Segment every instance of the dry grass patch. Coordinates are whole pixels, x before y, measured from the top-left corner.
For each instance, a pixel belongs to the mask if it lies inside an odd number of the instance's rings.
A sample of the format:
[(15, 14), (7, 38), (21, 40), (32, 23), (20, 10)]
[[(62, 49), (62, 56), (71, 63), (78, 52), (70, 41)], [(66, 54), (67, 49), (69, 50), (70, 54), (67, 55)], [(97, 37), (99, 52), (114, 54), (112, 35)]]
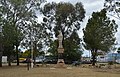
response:
[(28, 72), (26, 65), (23, 66), (10, 66), (12, 67), (5, 66), (1, 68), (0, 69), (0, 77), (120, 77), (120, 73), (116, 73), (104, 72), (100, 71), (101, 69), (98, 70), (98, 67), (97, 69), (95, 68), (90, 68), (74, 67), (70, 67), (71, 69), (64, 68), (60, 68), (50, 69), (55, 67), (53, 67), (55, 65), (51, 65), (52, 67), (36, 67), (32, 69), (31, 68)]

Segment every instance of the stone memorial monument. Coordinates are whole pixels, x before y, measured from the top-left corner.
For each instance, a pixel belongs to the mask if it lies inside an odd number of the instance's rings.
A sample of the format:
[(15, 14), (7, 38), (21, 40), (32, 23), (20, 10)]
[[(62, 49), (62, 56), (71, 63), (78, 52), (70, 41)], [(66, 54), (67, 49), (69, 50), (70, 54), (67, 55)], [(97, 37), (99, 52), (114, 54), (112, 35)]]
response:
[(59, 43), (58, 50), (58, 56), (57, 67), (65, 67), (65, 65), (63, 57), (64, 49), (62, 44), (63, 38), (62, 32), (60, 30), (59, 32), (58, 39)]

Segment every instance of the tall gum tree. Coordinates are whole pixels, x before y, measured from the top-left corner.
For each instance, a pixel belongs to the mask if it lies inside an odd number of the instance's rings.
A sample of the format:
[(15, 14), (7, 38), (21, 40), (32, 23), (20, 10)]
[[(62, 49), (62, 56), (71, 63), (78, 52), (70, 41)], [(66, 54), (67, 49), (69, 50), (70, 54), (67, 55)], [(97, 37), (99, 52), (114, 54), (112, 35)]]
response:
[(49, 3), (44, 6), (42, 10), (44, 16), (43, 20), (46, 24), (46, 25), (44, 24), (48, 30), (49, 30), (55, 33), (57, 37), (58, 33), (58, 31), (59, 29), (62, 33), (64, 37), (65, 38), (69, 37), (72, 33), (74, 29), (79, 30), (80, 28), (80, 22), (82, 22), (84, 17), (85, 17), (85, 11), (81, 2), (79, 2), (74, 5), (70, 3), (64, 2), (57, 3), (51, 2), (53, 3)]
[[(65, 40), (70, 37), (73, 33), (73, 31), (76, 31), (80, 29), (80, 25), (83, 20), (85, 16), (85, 10), (81, 2), (76, 2), (78, 3), (74, 4), (67, 2), (62, 2), (58, 3), (52, 2), (53, 3), (49, 3), (45, 4), (42, 10), (44, 16), (43, 21), (43, 25), (45, 25), (46, 29), (52, 34), (50, 35), (57, 37), (59, 33), (58, 31), (61, 31), (63, 36), (63, 43), (62, 43), (64, 48), (67, 47), (63, 45), (65, 45)], [(70, 39), (69, 42), (70, 44)], [(55, 49), (54, 47), (53, 49)]]
[[(21, 42), (21, 47), (26, 48), (24, 49), (29, 49), (33, 51), (33, 56), (34, 64), (36, 64), (36, 61), (35, 63), (36, 60), (35, 61), (37, 54), (36, 56), (34, 53), (39, 51), (42, 50), (43, 46), (45, 43), (49, 38), (48, 36), (50, 35), (47, 33), (45, 27), (44, 29), (44, 25), (40, 24), (35, 21), (34, 23), (33, 21), (32, 25), (31, 23), (29, 27), (26, 27), (25, 31), (26, 29), (25, 33), (25, 37)], [(32, 45), (33, 47), (34, 48), (31, 47)]]
[[(3, 18), (4, 18), (4, 22), (3, 26), (6, 25), (8, 25), (14, 27), (15, 32), (14, 37), (15, 38), (11, 40), (14, 40), (13, 43), (14, 46), (12, 47), (16, 46), (17, 58), (17, 65), (19, 65), (19, 57), (18, 53), (19, 55), (18, 47), (23, 37), (21, 39), (21, 35), (20, 32), (24, 34), (23, 32), (26, 30), (24, 30), (26, 26), (30, 26), (28, 24), (28, 22), (31, 22), (36, 19), (37, 15), (36, 17), (36, 11), (40, 9), (41, 2), (42, 3), (46, 0), (1, 0), (0, 3), (0, 8), (3, 10), (1, 10)], [(9, 35), (12, 33), (8, 32), (8, 36)]]
[(83, 20), (85, 16), (85, 10), (81, 2), (77, 2), (74, 6), (72, 3), (66, 2), (62, 2), (58, 3), (52, 2), (53, 3), (49, 3), (45, 4), (42, 10), (44, 16), (43, 21), (43, 25), (45, 25), (46, 29), (50, 31), (49, 32), (52, 34), (50, 35), (57, 37), (59, 33), (58, 31), (61, 31), (63, 35), (63, 47), (64, 45), (64, 40), (69, 37), (70, 37), (74, 30), (79, 30), (80, 28), (80, 24)]
[(120, 20), (120, 0), (105, 0), (104, 5), (105, 9), (108, 11), (108, 15), (112, 16)]
[(111, 46), (115, 44), (116, 37), (115, 39), (115, 34), (117, 31), (117, 27), (118, 27), (114, 20), (109, 20), (111, 19), (107, 17), (106, 14), (106, 10), (104, 9), (99, 12), (93, 12), (92, 17), (89, 19), (85, 29), (83, 29), (84, 36), (83, 37), (85, 44), (86, 45), (84, 45), (86, 49), (90, 50), (92, 55), (92, 65), (94, 66), (96, 62), (97, 51), (100, 50), (106, 52), (107, 52), (113, 47)]

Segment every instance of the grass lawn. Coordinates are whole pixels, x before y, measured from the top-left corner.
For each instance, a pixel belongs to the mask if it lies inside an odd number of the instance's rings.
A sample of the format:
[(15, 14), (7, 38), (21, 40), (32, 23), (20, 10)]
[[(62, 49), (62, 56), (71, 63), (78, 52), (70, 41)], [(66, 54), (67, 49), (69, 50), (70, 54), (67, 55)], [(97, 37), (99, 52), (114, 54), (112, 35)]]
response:
[(71, 68), (66, 69), (68, 68), (54, 68), (50, 66), (48, 67), (36, 67), (32, 69), (31, 68), (28, 72), (26, 65), (26, 64), (24, 65), (16, 66), (14, 65), (10, 67), (8, 66), (4, 66), (0, 68), (0, 77), (120, 77), (120, 70), (118, 67), (116, 71), (116, 69), (112, 69), (96, 68), (88, 68), (84, 67), (84, 69), (82, 66), (76, 67), (72, 67), (68, 66)]

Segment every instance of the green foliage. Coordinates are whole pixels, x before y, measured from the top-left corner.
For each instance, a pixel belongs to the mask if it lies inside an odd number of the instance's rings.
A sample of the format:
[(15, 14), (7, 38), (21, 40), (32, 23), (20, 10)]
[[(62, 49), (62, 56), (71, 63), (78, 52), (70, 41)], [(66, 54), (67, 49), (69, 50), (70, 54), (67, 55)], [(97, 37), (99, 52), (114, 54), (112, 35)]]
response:
[[(0, 2), (1, 8), (0, 12), (1, 12), (3, 19), (3, 24), (1, 25), (8, 27), (14, 27), (12, 28), (10, 28), (9, 30), (3, 30), (5, 31), (9, 31), (5, 33), (7, 34), (6, 35), (10, 36), (14, 38), (13, 41), (14, 41), (14, 45), (18, 45), (17, 46), (19, 45), (21, 41), (26, 34), (25, 35), (26, 28), (29, 30), (31, 29), (27, 28), (28, 27), (30, 27), (31, 22), (33, 26), (34, 25), (37, 24), (32, 22), (35, 22), (37, 15), (36, 17), (36, 13), (35, 11), (39, 9), (37, 9), (38, 5), (39, 2), (39, 4), (45, 1), (43, 0), (33, 0), (35, 1), (27, 0), (1, 0)], [(10, 29), (11, 29), (11, 31), (13, 30), (15, 32), (11, 32), (10, 31)], [(23, 35), (24, 33), (24, 36)]]
[(113, 61), (109, 61), (108, 64), (109, 65), (113, 65), (115, 63)]
[(108, 14), (118, 19), (120, 19), (120, 1), (118, 0), (105, 0), (104, 7), (105, 5), (105, 9), (110, 13)]
[(54, 40), (56, 41), (51, 42), (50, 47), (48, 51), (49, 52), (53, 54), (50, 56), (58, 56), (57, 47), (58, 49), (58, 40)]
[[(55, 34), (56, 38), (57, 37), (59, 33), (58, 31), (60, 30), (62, 32), (63, 36), (63, 45), (65, 50), (64, 54), (64, 58), (71, 60), (81, 59), (80, 58), (81, 54), (82, 54), (80, 50), (80, 38), (79, 38), (77, 33), (75, 32), (80, 29), (80, 22), (82, 22), (82, 21), (85, 16), (85, 11), (81, 2), (79, 2), (74, 5), (68, 2), (64, 2), (56, 3), (53, 2), (51, 3), (46, 4), (42, 10), (43, 13), (45, 17), (43, 18), (44, 24), (46, 28), (46, 29), (50, 30), (50, 32)], [(50, 48), (48, 51), (52, 53), (53, 55), (57, 56), (58, 41), (57, 40), (52, 42), (51, 41)], [(54, 27), (52, 26), (53, 24), (54, 26)]]
[(80, 44), (81, 40), (78, 35), (76, 31), (74, 31), (70, 37), (64, 40), (64, 47), (65, 49), (64, 53), (65, 59), (72, 60), (70, 61), (80, 60), (82, 53), (81, 42)]
[[(58, 34), (58, 30), (62, 30), (61, 31), (64, 37), (65, 38), (69, 37), (72, 33), (74, 29), (77, 30), (81, 29), (80, 28), (80, 23), (83, 19), (85, 16), (85, 11), (81, 2), (79, 2), (74, 5), (68, 2), (63, 2), (57, 3), (51, 2), (53, 3), (49, 3), (45, 5), (42, 11), (43, 11), (44, 16), (45, 16), (43, 20), (46, 25), (46, 28), (50, 30), (52, 32), (53, 30), (53, 33), (54, 31), (56, 38)], [(55, 24), (55, 27), (51, 28), (52, 27), (51, 24)]]
[(120, 46), (117, 51), (119, 54), (120, 52)]
[(117, 26), (118, 27), (113, 19), (112, 21), (106, 16), (106, 12), (103, 8), (103, 10), (100, 11), (102, 12), (93, 12), (92, 16), (93, 17), (89, 19), (86, 27), (83, 31), (84, 33), (84, 41), (86, 44), (86, 48), (90, 50), (94, 50), (95, 49), (105, 51), (109, 51), (109, 50), (114, 43), (116, 38), (114, 36), (117, 30)]
[[(64, 50), (65, 48), (64, 55), (64, 59), (71, 60), (69, 61), (78, 60), (80, 59), (82, 54), (81, 45), (80, 43), (81, 41), (76, 31), (74, 31), (69, 38), (65, 39), (64, 42)], [(50, 49), (48, 50), (51, 54), (52, 52), (52, 56), (58, 56), (57, 52), (58, 53), (57, 49), (58, 47), (58, 40), (55, 40), (52, 44), (51, 42)]]
[[(25, 52), (21, 53), (21, 58), (24, 58), (31, 57), (31, 49), (26, 50)], [(43, 52), (38, 52), (40, 51), (33, 50), (33, 54), (35, 58), (36, 57), (43, 54)]]
[[(26, 27), (29, 27), (31, 23), (33, 23), (36, 19), (37, 18), (36, 13), (40, 7), (39, 3), (40, 5), (43, 1), (44, 3), (44, 0), (33, 0), (35, 1), (27, 0), (1, 0), (0, 3), (0, 16), (2, 17), (3, 21), (2, 20), (3, 32), (4, 40), (3, 41), (4, 47), (8, 47), (7, 48), (11, 47), (9, 51), (9, 52), (6, 53), (10, 54), (12, 52), (15, 46), (17, 47), (16, 49), (17, 59), (18, 61), (18, 46), (20, 45), (20, 43), (23, 39), (23, 37), (26, 38), (24, 37), (26, 34), (25, 35)], [(30, 30), (29, 28), (28, 30)], [(18, 62), (17, 60), (17, 64)]]
[(39, 54), (40, 55), (44, 56), (46, 54), (44, 53), (46, 52), (43, 51), (39, 52)]
[(31, 57), (31, 51), (29, 50), (27, 50), (21, 54), (21, 57), (24, 58)]
[(116, 37), (115, 39), (115, 34), (117, 31), (117, 27), (118, 27), (115, 22), (114, 20), (110, 20), (106, 15), (106, 10), (104, 9), (99, 12), (93, 12), (92, 16), (93, 17), (89, 19), (85, 29), (83, 29), (84, 36), (83, 37), (85, 44), (85, 48), (89, 50), (91, 50), (92, 56), (94, 60), (95, 63), (95, 59), (97, 54), (97, 50), (101, 50), (106, 52), (110, 50), (111, 47), (112, 49), (112, 45), (116, 44), (115, 43)]
[[(2, 26), (2, 17), (0, 13), (0, 67), (2, 67), (2, 61), (3, 49), (3, 39)], [(0, 9), (1, 11), (1, 7)]]
[(120, 50), (120, 47), (117, 49)]

